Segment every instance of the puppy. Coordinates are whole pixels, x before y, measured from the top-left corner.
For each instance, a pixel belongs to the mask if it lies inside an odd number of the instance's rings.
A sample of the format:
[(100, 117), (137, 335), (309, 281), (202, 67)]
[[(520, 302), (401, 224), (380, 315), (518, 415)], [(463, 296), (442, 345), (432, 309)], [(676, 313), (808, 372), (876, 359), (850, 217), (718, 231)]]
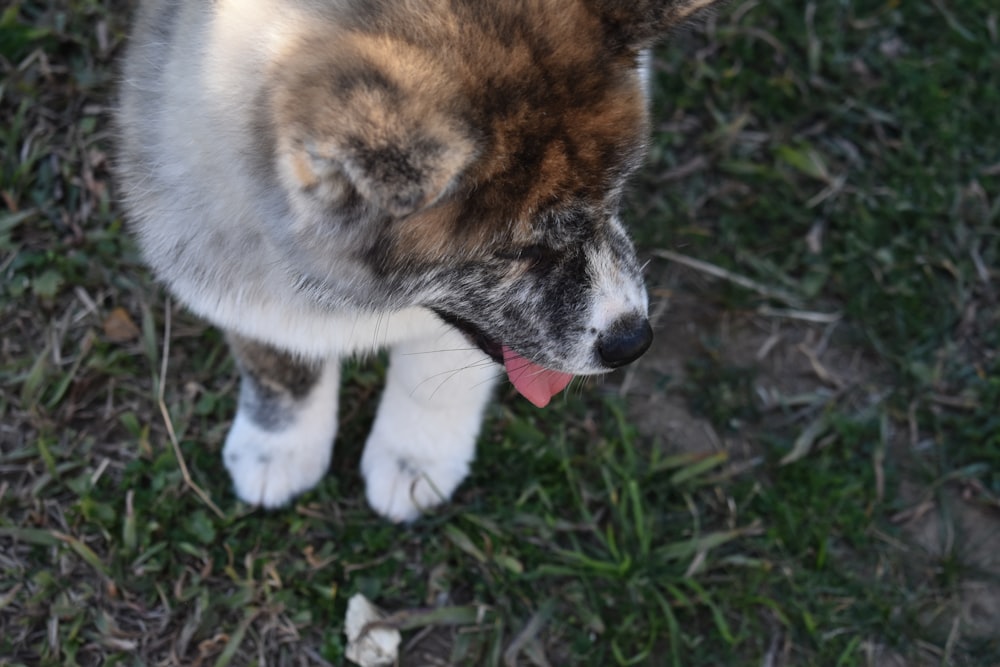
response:
[(625, 181), (643, 162), (648, 131), (646, 62), (651, 42), (713, 1), (709, 0), (143, 0), (127, 52), (119, 111), (119, 177), (133, 230), (152, 270), (188, 308), (225, 330), (242, 377), (237, 414), (224, 446), (224, 460), (241, 500), (277, 507), (315, 485), (327, 471), (335, 435), (340, 357), (386, 346), (391, 349), (387, 383), (361, 462), (371, 508), (392, 521), (407, 521), (448, 498), (467, 474), (484, 411), (501, 364), (518, 392), (542, 407), (575, 376), (603, 373), (637, 359), (651, 344), (646, 295), (636, 253), (617, 215)]

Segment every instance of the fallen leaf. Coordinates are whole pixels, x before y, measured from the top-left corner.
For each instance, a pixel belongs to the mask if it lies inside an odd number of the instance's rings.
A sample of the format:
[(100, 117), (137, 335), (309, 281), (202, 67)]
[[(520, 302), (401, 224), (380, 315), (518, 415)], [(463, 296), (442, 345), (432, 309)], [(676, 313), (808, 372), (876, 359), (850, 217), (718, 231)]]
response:
[(122, 307), (114, 308), (103, 323), (104, 333), (108, 340), (117, 343), (124, 343), (138, 338), (140, 334), (139, 329), (132, 319), (128, 312)]

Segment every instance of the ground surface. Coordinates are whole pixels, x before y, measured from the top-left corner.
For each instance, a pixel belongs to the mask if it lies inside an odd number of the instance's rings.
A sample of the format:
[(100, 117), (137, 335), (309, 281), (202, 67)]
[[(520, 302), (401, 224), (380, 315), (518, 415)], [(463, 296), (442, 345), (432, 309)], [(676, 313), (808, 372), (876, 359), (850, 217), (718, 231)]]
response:
[(234, 406), (235, 373), (218, 334), (171, 305), (149, 279), (125, 234), (109, 171), (112, 70), (130, 13), (128, 4), (93, 0), (23, 0), (0, 14), (0, 665), (342, 665), (345, 600), (361, 591), (384, 607), (404, 631), (405, 665), (1000, 665), (1000, 273), (1000, 43), (994, 2), (736, 2), (700, 28), (682, 32), (657, 55), (654, 143), (648, 168), (635, 185), (628, 216), (646, 253), (658, 326), (655, 346), (638, 365), (599, 384), (575, 385), (553, 407), (539, 412), (505, 390), (490, 416), (473, 475), (449, 507), (405, 530), (388, 526), (365, 509), (357, 466), (383, 370), (381, 360), (348, 366), (336, 459), (327, 481), (284, 512), (261, 513), (235, 503), (218, 453)]

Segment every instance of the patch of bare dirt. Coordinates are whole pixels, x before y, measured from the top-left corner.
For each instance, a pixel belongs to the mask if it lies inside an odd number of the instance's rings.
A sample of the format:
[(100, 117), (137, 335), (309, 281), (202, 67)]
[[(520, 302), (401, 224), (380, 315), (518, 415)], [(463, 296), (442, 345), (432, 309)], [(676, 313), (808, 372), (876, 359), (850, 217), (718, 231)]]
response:
[[(653, 289), (656, 338), (650, 350), (626, 374), (620, 390), (628, 397), (631, 414), (642, 433), (661, 440), (670, 450), (701, 453), (725, 449), (734, 457), (757, 455), (752, 435), (771, 428), (786, 428), (831, 400), (856, 403), (859, 408), (880, 399), (876, 384), (881, 369), (858, 351), (836, 343), (839, 321), (812, 323), (804, 319), (817, 314), (792, 311), (773, 311), (767, 316), (756, 311), (734, 312), (714, 303), (696, 278), (683, 277), (681, 272), (667, 270), (658, 282), (664, 286)], [(752, 405), (759, 419), (752, 425), (736, 421), (721, 434), (708, 419), (693, 412), (685, 396), (701, 378), (692, 375), (692, 367), (706, 364), (719, 368), (737, 369), (747, 375), (749, 396), (743, 398)]]
[(961, 638), (984, 640), (996, 638), (1000, 630), (1000, 510), (980, 504), (959, 489), (948, 488), (936, 493), (909, 482), (903, 485), (901, 495), (911, 507), (897, 517), (907, 540), (910, 553), (909, 564), (915, 570), (914, 574), (939, 590), (935, 603), (920, 611), (920, 621), (935, 636), (953, 643)]

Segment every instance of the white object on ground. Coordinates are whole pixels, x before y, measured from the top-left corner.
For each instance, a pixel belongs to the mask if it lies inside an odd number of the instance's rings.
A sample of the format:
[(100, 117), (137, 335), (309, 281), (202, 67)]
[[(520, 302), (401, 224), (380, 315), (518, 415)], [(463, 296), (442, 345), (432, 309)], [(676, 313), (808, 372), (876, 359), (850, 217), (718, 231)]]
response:
[(394, 628), (376, 627), (365, 627), (384, 618), (384, 614), (363, 595), (359, 593), (349, 599), (345, 621), (345, 633), (349, 642), (345, 654), (347, 658), (361, 667), (385, 667), (396, 663), (401, 639), (401, 633)]

